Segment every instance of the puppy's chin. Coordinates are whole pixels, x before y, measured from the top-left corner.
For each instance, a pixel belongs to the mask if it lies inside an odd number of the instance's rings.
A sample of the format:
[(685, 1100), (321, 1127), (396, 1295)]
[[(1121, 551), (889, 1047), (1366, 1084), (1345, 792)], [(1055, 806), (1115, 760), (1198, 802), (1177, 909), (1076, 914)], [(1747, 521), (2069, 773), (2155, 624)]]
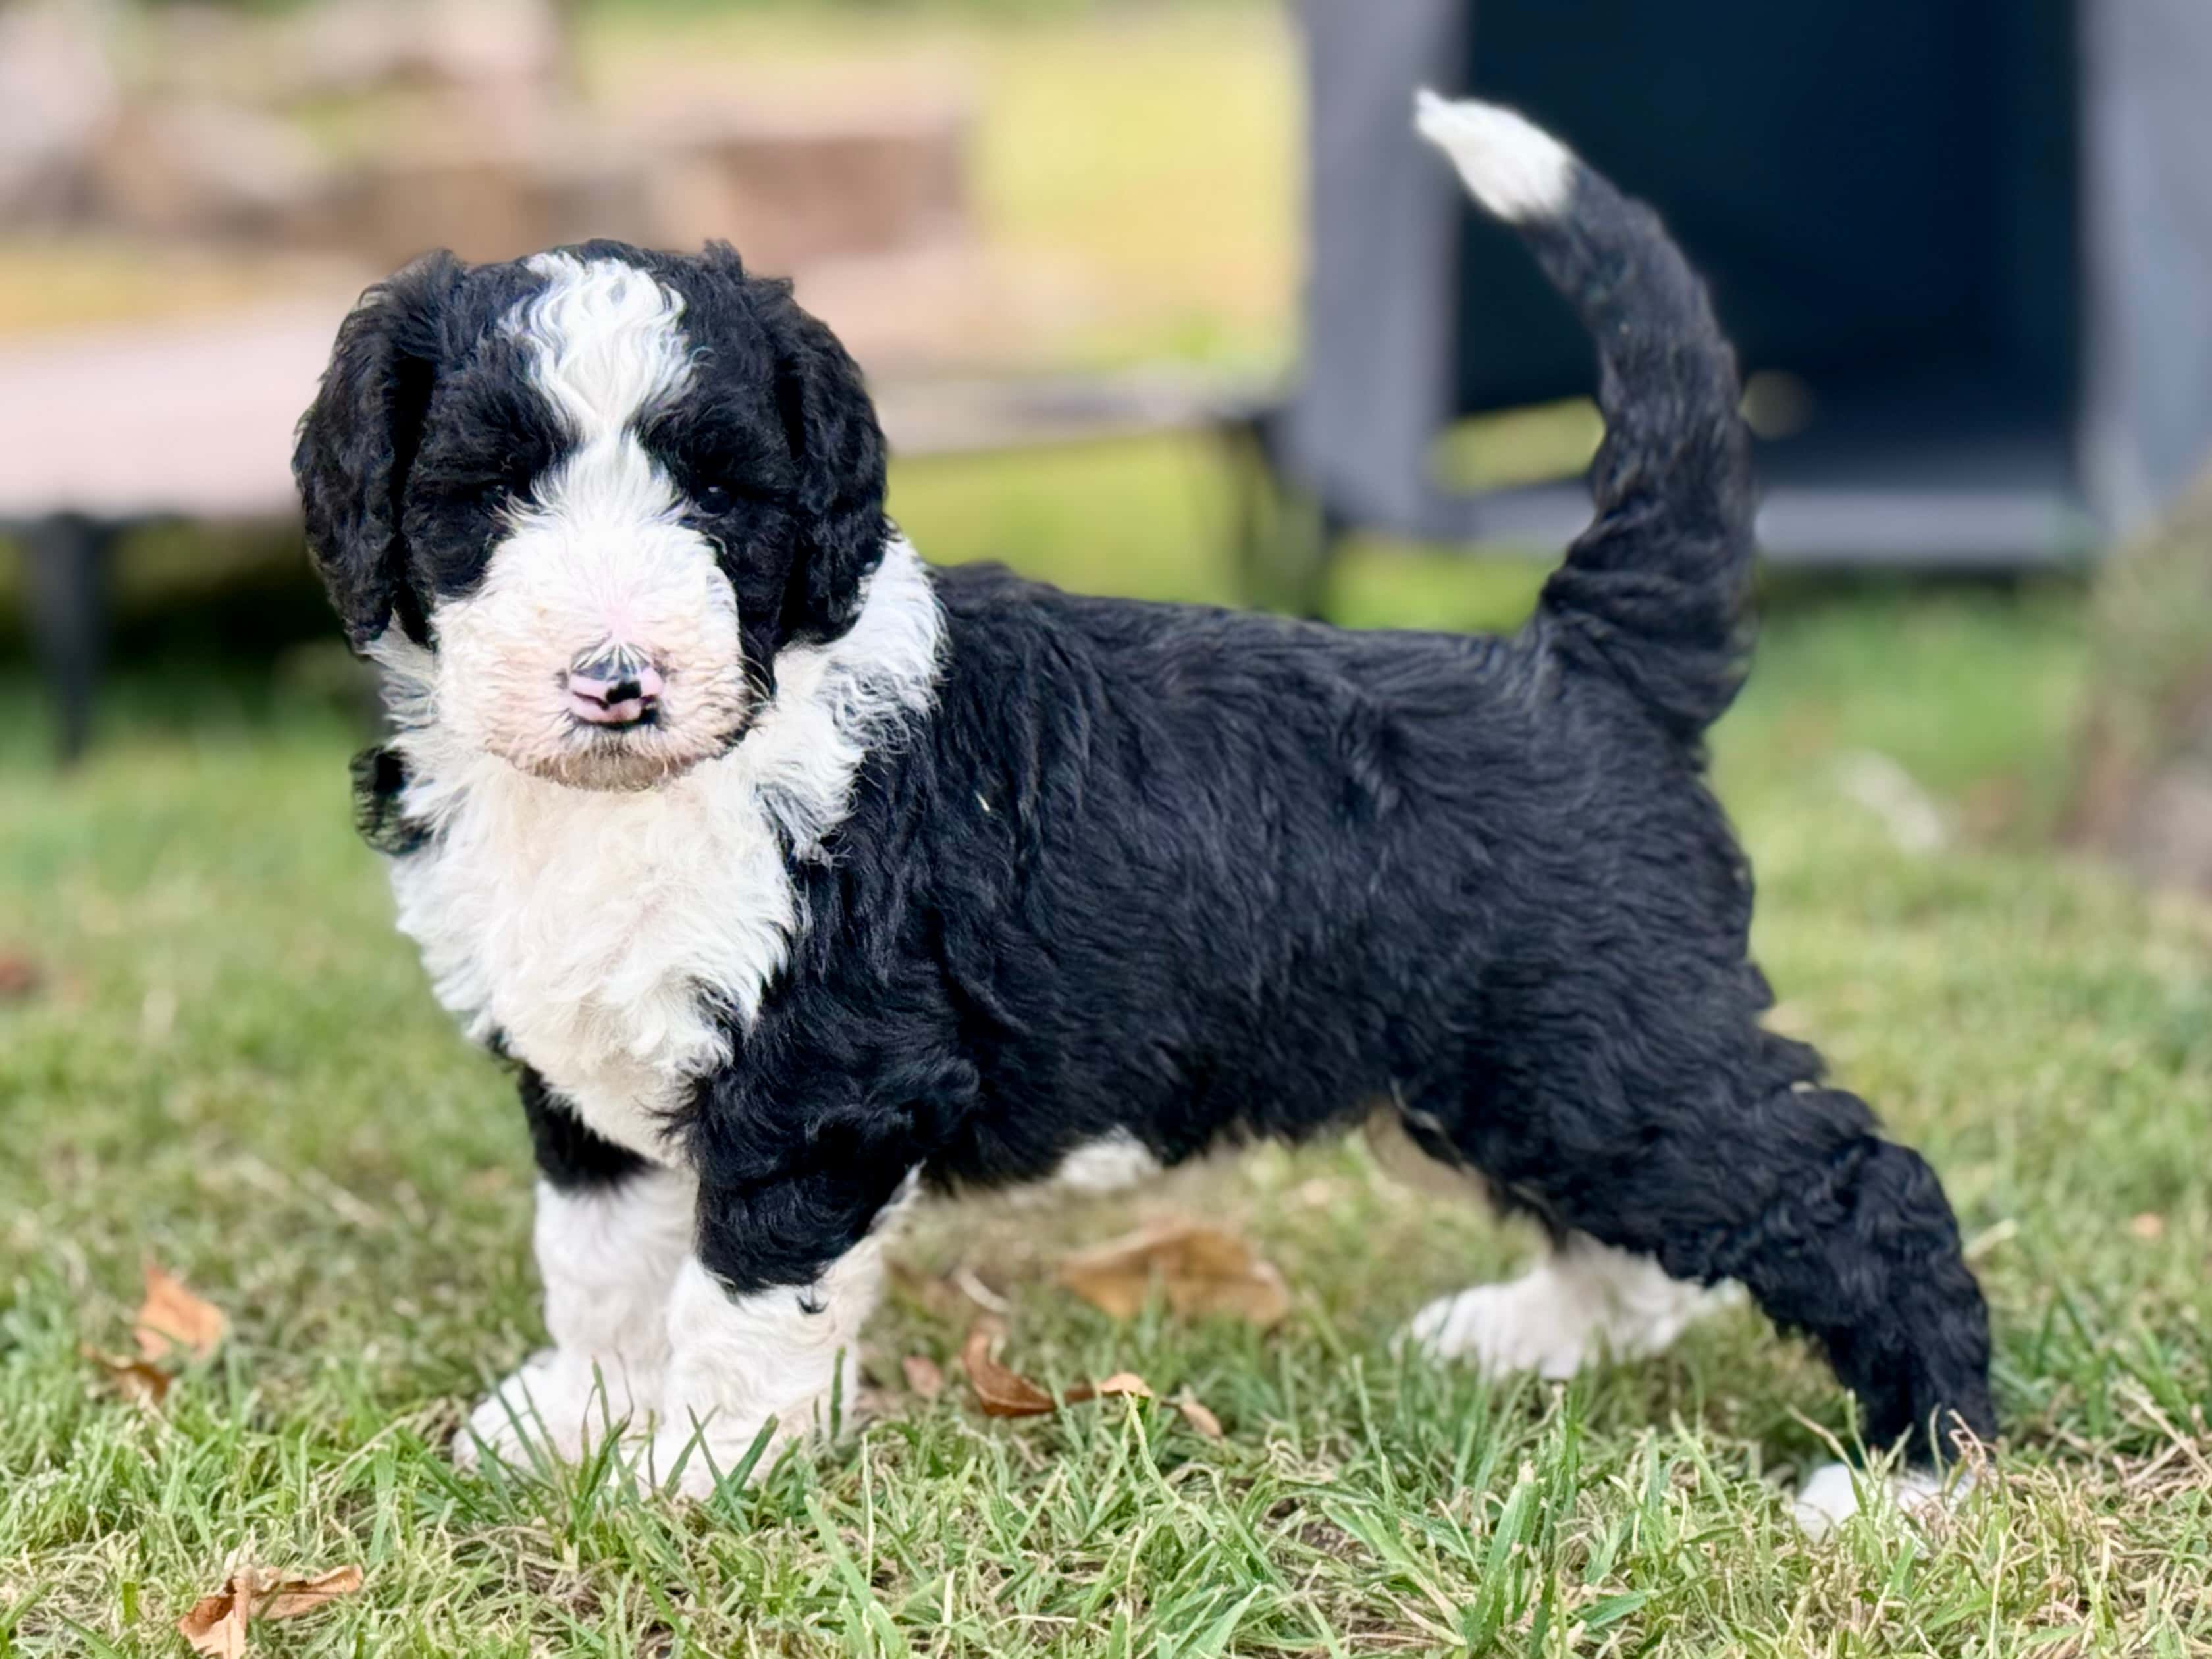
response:
[(611, 793), (635, 793), (672, 783), (701, 764), (725, 754), (742, 738), (750, 721), (741, 716), (708, 732), (672, 732), (648, 726), (609, 732), (578, 723), (547, 740), (522, 743), (486, 742), (486, 751), (527, 775), (572, 789)]
[(736, 655), (703, 665), (689, 660), (670, 668), (665, 691), (635, 724), (597, 724), (576, 713), (562, 673), (540, 661), (513, 665), (507, 659), (454, 653), (440, 660), (432, 720), (455, 747), (496, 759), (527, 775), (573, 790), (619, 793), (647, 791), (670, 783), (729, 751), (752, 726), (761, 706)]

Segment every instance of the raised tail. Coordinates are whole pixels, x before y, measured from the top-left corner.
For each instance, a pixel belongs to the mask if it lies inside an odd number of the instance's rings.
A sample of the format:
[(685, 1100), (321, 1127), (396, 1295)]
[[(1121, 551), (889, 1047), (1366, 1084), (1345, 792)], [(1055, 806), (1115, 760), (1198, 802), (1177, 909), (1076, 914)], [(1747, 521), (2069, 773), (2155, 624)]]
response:
[(1575, 307), (1596, 344), (1606, 434), (1591, 473), (1596, 514), (1544, 588), (1538, 617), (1563, 655), (1601, 667), (1625, 684), (1678, 737), (1692, 742), (1729, 707), (1743, 678), (1749, 647), (1747, 599), (1752, 565), (1753, 507), (1734, 353), (1718, 330), (1703, 287), (1650, 209), (1628, 198), (1552, 137), (1510, 109), (1419, 94), (1417, 128), (1449, 156), (1473, 195), (1488, 211), (1519, 231), (1546, 274)]

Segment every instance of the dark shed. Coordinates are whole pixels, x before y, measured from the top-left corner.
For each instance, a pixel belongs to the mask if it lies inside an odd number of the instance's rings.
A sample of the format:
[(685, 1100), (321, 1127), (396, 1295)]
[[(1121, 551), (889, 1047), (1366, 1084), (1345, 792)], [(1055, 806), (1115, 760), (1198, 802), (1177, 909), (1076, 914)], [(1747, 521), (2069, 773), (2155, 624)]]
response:
[(2074, 556), (2170, 501), (2212, 443), (2212, 6), (2201, 0), (1299, 0), (1311, 74), (1311, 263), (1303, 380), (1266, 432), (1276, 481), (1316, 506), (1330, 534), (1364, 528), (1440, 539), (1562, 540), (1587, 514), (1573, 483), (1455, 495), (1431, 482), (1429, 448), (1451, 418), (1587, 392), (1595, 379), (1589, 346), (1508, 234), (1467, 210), (1446, 166), (1410, 135), (1412, 88), (1468, 89), (1522, 109), (1663, 214), (1707, 278), (1747, 371), (1786, 391), (1792, 430), (1760, 442), (1764, 543), (1777, 558), (1821, 562), (2027, 563)]

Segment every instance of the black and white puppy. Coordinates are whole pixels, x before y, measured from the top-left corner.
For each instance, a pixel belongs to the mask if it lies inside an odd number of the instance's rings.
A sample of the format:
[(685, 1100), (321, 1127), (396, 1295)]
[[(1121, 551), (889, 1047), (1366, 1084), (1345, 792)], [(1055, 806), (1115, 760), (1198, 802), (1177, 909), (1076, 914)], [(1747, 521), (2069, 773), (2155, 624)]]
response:
[(1509, 111), (1427, 100), (1419, 122), (1491, 211), (1516, 224), (1597, 341), (1607, 435), (1594, 473), (1597, 514), (1514, 638), (1347, 633), (1262, 616), (1071, 597), (992, 569), (930, 570), (884, 518), (884, 446), (856, 368), (828, 331), (725, 248), (680, 258), (603, 242), (475, 269), (433, 255), (372, 291), (346, 322), (295, 457), (314, 556), (352, 639), (386, 673), (397, 735), (360, 770), (366, 818), (439, 994), (476, 1039), (516, 1062), (542, 1175), (535, 1239), (551, 1340), (475, 1413), (462, 1454), (517, 1456), (529, 1437), (569, 1458), (625, 1423), (646, 1479), (703, 1492), (773, 1418), (785, 1434), (817, 1422), (848, 1369), (881, 1279), (881, 1223), (915, 1194), (1064, 1181), (1097, 1188), (1251, 1136), (1306, 1137), (1377, 1116), (1388, 1141), (1540, 1219), (1556, 1248), (1522, 1279), (1443, 1299), (1413, 1322), (1433, 1350), (1547, 1375), (1664, 1345), (1726, 1280), (1820, 1345), (1863, 1403), (1865, 1435), (1929, 1462), (1957, 1427), (1991, 1435), (1986, 1316), (1938, 1181), (1800, 1045), (1760, 1028), (1771, 993), (1747, 952), (1752, 878), (1704, 775), (1701, 736), (1739, 686), (1753, 517), (1734, 364), (1698, 284), (1655, 219)]

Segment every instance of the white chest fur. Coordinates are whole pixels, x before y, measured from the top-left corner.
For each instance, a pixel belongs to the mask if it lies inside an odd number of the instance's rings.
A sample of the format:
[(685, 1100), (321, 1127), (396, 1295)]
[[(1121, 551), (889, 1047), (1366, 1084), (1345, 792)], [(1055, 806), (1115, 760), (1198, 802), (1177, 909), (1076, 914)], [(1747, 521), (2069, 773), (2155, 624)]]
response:
[(409, 778), (404, 809), (434, 831), (430, 843), (391, 866), (401, 930), (418, 942), (438, 996), (479, 1042), (501, 1036), (509, 1053), (537, 1070), (599, 1135), (665, 1162), (663, 1121), (699, 1076), (729, 1060), (732, 1035), (750, 1025), (804, 920), (785, 856), (826, 858), (825, 841), (845, 817), (860, 761), (895, 724), (927, 707), (942, 641), (942, 619), (925, 568), (902, 539), (889, 547), (851, 629), (827, 646), (789, 647), (776, 660), (778, 695), (735, 749), (654, 789), (633, 793), (581, 791), (532, 777), (494, 757), (442, 742), (418, 652), (403, 645), (382, 650)]

